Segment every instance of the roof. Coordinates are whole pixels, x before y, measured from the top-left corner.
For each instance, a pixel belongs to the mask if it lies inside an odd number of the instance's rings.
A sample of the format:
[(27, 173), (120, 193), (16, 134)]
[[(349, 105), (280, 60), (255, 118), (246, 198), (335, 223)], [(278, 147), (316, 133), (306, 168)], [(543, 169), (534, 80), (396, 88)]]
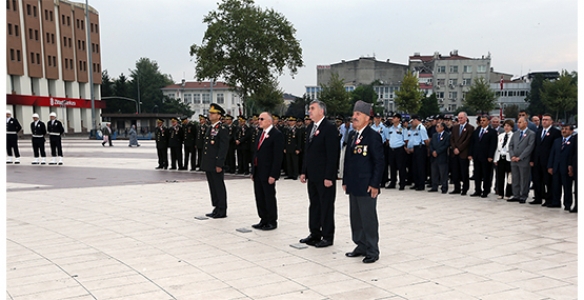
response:
[[(437, 60), (470, 60), (471, 58), (466, 57), (458, 55), (445, 56), (439, 55)], [(420, 56), (416, 55), (414, 56), (409, 56), (409, 60), (420, 60), (423, 62), (429, 62), (435, 59), (433, 55)]]
[(422, 89), (432, 89), (433, 85), (432, 87), (432, 84), (423, 83), (419, 83), (419, 88)]
[[(184, 87), (183, 87), (182, 83), (178, 83), (161, 88), (164, 90), (167, 89), (169, 90), (184, 89), (210, 89), (210, 82), (202, 82), (189, 81), (185, 82)], [(232, 87), (221, 81), (216, 81), (218, 82), (214, 82), (214, 84), (213, 88), (216, 89), (229, 89)]]

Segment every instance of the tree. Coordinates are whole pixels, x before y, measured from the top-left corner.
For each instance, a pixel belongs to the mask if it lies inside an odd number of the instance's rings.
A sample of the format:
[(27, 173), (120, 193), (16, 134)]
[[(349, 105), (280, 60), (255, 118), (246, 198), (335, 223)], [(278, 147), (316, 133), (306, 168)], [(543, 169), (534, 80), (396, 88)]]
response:
[(398, 111), (406, 112), (410, 114), (416, 114), (419, 110), (421, 106), (421, 101), (424, 96), (420, 90), (418, 80), (409, 70), (404, 77), (401, 85), (399, 90), (395, 92), (396, 96), (395, 101)]
[(265, 82), (275, 81), (278, 75), (282, 75), (285, 67), (289, 69), (292, 76), (296, 74), (299, 67), (303, 67), (302, 52), (299, 41), (295, 37), (296, 30), (290, 22), (281, 14), (271, 9), (263, 9), (254, 5), (253, 0), (223, 0), (215, 11), (211, 11), (202, 21), (208, 25), (201, 45), (193, 44), (190, 49), (190, 55), (195, 57), (196, 78), (200, 80), (211, 78), (223, 77), (228, 85), (240, 88), (243, 100), (246, 105), (248, 95), (256, 94), (262, 89)]
[(470, 116), (474, 115), (477, 115), (477, 113), (474, 108), (463, 105), (461, 106), (460, 106), (455, 110), (454, 115), (458, 115), (458, 113), (462, 112), (466, 112), (468, 116), (469, 114)]
[(515, 118), (519, 113), (519, 109), (518, 105), (508, 105), (504, 107), (503, 112), (505, 118)]
[(430, 116), (439, 114), (440, 113), (440, 109), (439, 107), (437, 98), (435, 93), (433, 93), (428, 97), (423, 97), (421, 107), (418, 113), (419, 114), (421, 118), (426, 118)]
[(140, 58), (136, 63), (136, 69), (132, 70), (130, 76), (132, 78), (131, 85), (131, 96), (129, 97), (140, 101), (139, 107), (141, 112), (152, 112), (155, 105), (160, 108), (160, 113), (178, 113), (174, 111), (165, 111), (163, 103), (162, 104), (163, 95), (161, 88), (170, 85), (174, 83), (170, 75), (162, 74), (156, 61), (153, 61), (147, 58)]
[(327, 113), (329, 116), (342, 115), (346, 115), (350, 114), (351, 108), (350, 97), (350, 93), (346, 91), (343, 81), (337, 73), (332, 73), (330, 81), (326, 84), (321, 84), (321, 90), (319, 94), (318, 99), (326, 104), (327, 108)]
[(375, 113), (383, 113), (383, 107), (378, 101), (378, 96), (373, 87), (373, 84), (369, 84), (367, 85), (363, 85), (359, 86), (353, 90), (350, 94), (351, 94), (351, 107), (353, 107), (355, 103), (359, 100), (373, 104), (373, 109)]
[(191, 109), (189, 105), (180, 100), (176, 99), (171, 99), (167, 97), (163, 97), (164, 101), (163, 102), (161, 111), (171, 113), (177, 114), (177, 116), (186, 116), (190, 118), (195, 112)]
[[(102, 74), (102, 91), (107, 92), (108, 90), (111, 91), (107, 94), (102, 93), (102, 99), (108, 97), (115, 97), (115, 96), (127, 98), (133, 98), (130, 90), (131, 86), (124, 74), (122, 73), (119, 77), (112, 82), (109, 88), (103, 86), (104, 78)], [(137, 113), (137, 104), (129, 100), (118, 98), (108, 98), (103, 100), (106, 101), (106, 109), (104, 109), (104, 113)], [(106, 72), (106, 74), (109, 79), (109, 74), (108, 76)]]
[(496, 101), (495, 92), (491, 90), (489, 85), (485, 78), (480, 77), (474, 81), (470, 88), (465, 97), (464, 104), (465, 105), (472, 108), (478, 112), (483, 113), (488, 113), (496, 107)]
[(531, 90), (526, 99), (529, 103), (529, 105), (526, 110), (530, 115), (539, 115), (548, 112), (545, 105), (542, 101), (541, 96), (541, 91), (543, 87), (544, 79), (543, 74), (536, 74), (531, 82), (530, 86)]
[(311, 100), (307, 95), (308, 94), (305, 94), (301, 97), (296, 97), (295, 99), (289, 106), (285, 113), (285, 115), (290, 116), (304, 117), (305, 113), (306, 115), (307, 108)]
[(542, 102), (549, 108), (549, 110), (556, 113), (556, 121), (560, 112), (564, 114), (564, 120), (568, 120), (568, 113), (577, 106), (577, 85), (576, 85), (572, 74), (570, 74), (564, 69), (558, 79), (554, 81), (544, 81), (541, 93)]
[(254, 108), (252, 113), (259, 113), (262, 111), (274, 112), (274, 109), (279, 105), (283, 103), (283, 90), (278, 87), (278, 81), (271, 81), (264, 84), (251, 95), (248, 102)]

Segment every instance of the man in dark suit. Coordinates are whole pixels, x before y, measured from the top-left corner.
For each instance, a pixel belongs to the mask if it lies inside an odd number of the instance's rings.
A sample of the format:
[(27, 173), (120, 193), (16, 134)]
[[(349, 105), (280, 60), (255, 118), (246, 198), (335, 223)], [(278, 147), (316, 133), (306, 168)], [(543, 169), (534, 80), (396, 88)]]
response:
[(497, 132), (489, 126), (489, 118), (485, 115), (479, 116), (480, 122), (480, 128), (477, 128), (473, 133), (469, 149), (468, 160), (473, 160), (474, 170), (475, 191), (470, 197), (479, 197), (486, 198), (488, 195), (492, 185), (493, 165), (493, 159), (497, 148), (498, 138)]
[(578, 209), (577, 208), (578, 202), (577, 198), (578, 182), (577, 178), (578, 170), (578, 165), (577, 156), (578, 152), (577, 147), (577, 133), (574, 137), (573, 142), (573, 147), (572, 154), (569, 159), (568, 164), (569, 162), (568, 169), (568, 176), (572, 177), (575, 183), (574, 186), (574, 206), (570, 211), (570, 213), (577, 213)]
[(231, 115), (227, 114), (224, 119), (225, 124), (229, 130), (229, 147), (227, 156), (226, 161), (227, 168), (226, 172), (233, 174), (236, 172), (236, 155), (235, 157), (236, 147), (235, 142), (236, 126), (233, 122), (233, 118)]
[(196, 167), (199, 167), (200, 170), (202, 156), (203, 152), (204, 142), (204, 137), (208, 127), (207, 120), (207, 116), (203, 115), (199, 115), (199, 124), (197, 128), (197, 136), (195, 145), (197, 150), (193, 155), (196, 153), (197, 159), (197, 163)]
[(450, 134), (445, 131), (445, 123), (436, 123), (436, 130), (430, 142), (430, 154), (432, 177), (431, 175), (432, 183), (432, 188), (427, 192), (437, 192), (439, 183), (441, 186), (442, 194), (446, 194), (448, 189), (448, 151), (450, 144)]
[(340, 146), (339, 148), (338, 132), (335, 125), (325, 119), (326, 105), (323, 101), (313, 100), (309, 107), (309, 115), (313, 122), (307, 129), (308, 139), (305, 149), (305, 156), (300, 177), (301, 183), (307, 183), (308, 194), (310, 203), (309, 210), (309, 223), (310, 235), (299, 242), (318, 247), (325, 247), (333, 245), (334, 233), (335, 228), (334, 221), (334, 205), (336, 194), (336, 187), (337, 169)]
[(525, 203), (529, 193), (530, 177), (530, 167), (529, 163), (534, 145), (535, 137), (535, 133), (528, 128), (526, 117), (520, 117), (517, 124), (518, 130), (512, 136), (509, 146), (509, 154), (511, 157), (511, 165), (512, 183), (513, 197), (507, 200), (509, 202), (514, 202)]
[(286, 179), (290, 179), (297, 180), (299, 173), (298, 157), (300, 153), (300, 149), (302, 136), (300, 133), (300, 129), (296, 128), (296, 119), (293, 115), (288, 118), (288, 126), (285, 132), (285, 145), (284, 149), (286, 164), (287, 175)]
[(353, 242), (358, 246), (351, 252), (346, 253), (346, 257), (354, 257), (365, 256), (363, 263), (373, 263), (379, 259), (379, 226), (376, 208), (378, 194), (379, 194), (385, 161), (383, 144), (381, 136), (368, 125), (372, 108), (371, 104), (360, 100), (355, 103), (353, 115), (353, 130), (349, 135), (345, 154), (343, 178), (343, 190), (349, 195), (350, 205), (350, 219)]
[(63, 156), (61, 140), (61, 135), (65, 132), (61, 122), (57, 118), (57, 114), (53, 111), (50, 115), (50, 120), (47, 124), (47, 131), (49, 135), (51, 151), (52, 158), (48, 165), (53, 165), (57, 164), (56, 157), (59, 157), (58, 165), (63, 165)]
[(39, 151), (41, 158), (40, 164), (42, 165), (46, 164), (45, 141), (45, 134), (47, 133), (45, 124), (39, 120), (39, 115), (35, 113), (32, 115), (33, 121), (30, 125), (32, 136), (32, 144), (34, 155), (34, 159), (32, 163), (36, 165), (39, 164)]
[(191, 171), (194, 171), (196, 168), (196, 163), (195, 146), (197, 131), (196, 125), (192, 122), (189, 122), (188, 117), (182, 120), (183, 139), (184, 147), (184, 158), (183, 169), (187, 171), (189, 164), (189, 160), (191, 164)]
[(562, 125), (562, 137), (555, 140), (553, 144), (548, 163), (548, 172), (553, 177), (552, 203), (546, 207), (555, 208), (560, 208), (561, 206), (562, 192), (563, 194), (563, 202), (565, 210), (570, 210), (572, 205), (572, 191), (573, 177), (569, 176), (569, 162), (576, 144), (577, 136), (572, 136), (574, 127), (571, 125)]
[(205, 172), (209, 187), (212, 203), (214, 207), (213, 211), (205, 215), (212, 218), (226, 218), (227, 198), (224, 180), (224, 167), (229, 144), (229, 131), (227, 127), (221, 123), (221, 116), (225, 113), (224, 109), (215, 103), (211, 103), (209, 110), (209, 118), (210, 124), (207, 129), (204, 137), (203, 156), (201, 162), (201, 170)]
[(20, 164), (20, 154), (18, 146), (18, 133), (22, 128), (18, 120), (12, 117), (12, 112), (7, 109), (6, 115), (7, 119), (6, 123), (7, 127), (6, 131), (7, 141), (7, 152), (8, 156), (7, 163), (10, 164), (12, 163), (12, 151), (14, 148), (14, 154), (15, 158), (14, 163), (16, 164)]
[(252, 167), (251, 178), (253, 181), (256, 205), (260, 219), (260, 223), (252, 225), (253, 228), (264, 230), (272, 230), (277, 228), (277, 205), (275, 185), (280, 176), (280, 172), (281, 162), (283, 158), (284, 140), (283, 134), (272, 125), (273, 120), (269, 113), (263, 112), (259, 117), (259, 126), (261, 129), (258, 141), (254, 145), (255, 149), (252, 160)]
[[(469, 172), (468, 147), (469, 147), (474, 127), (468, 123), (468, 118), (466, 112), (460, 112), (458, 115), (458, 124), (453, 126), (452, 128), (450, 144), (451, 149), (452, 169), (452, 180), (454, 184), (454, 190), (449, 194), (457, 194), (466, 195), (470, 185)], [(461, 180), (462, 182), (462, 190), (461, 187)]]
[(171, 126), (168, 130), (169, 140), (169, 144), (171, 156), (171, 166), (170, 170), (176, 170), (178, 164), (178, 169), (181, 170), (186, 169), (183, 167), (182, 156), (182, 146), (184, 135), (183, 130), (179, 124), (177, 118), (173, 117), (171, 120)]
[(157, 126), (155, 130), (155, 137), (156, 145), (158, 160), (158, 165), (156, 169), (168, 169), (168, 136), (167, 129), (164, 125), (164, 120), (159, 118), (157, 121)]
[(248, 126), (246, 116), (239, 116), (238, 120), (240, 125), (237, 131), (235, 141), (237, 153), (238, 170), (237, 174), (249, 174), (249, 167), (248, 163), (249, 159), (248, 158), (250, 146), (250, 140), (252, 132), (251, 128)]
[(551, 150), (554, 142), (556, 139), (561, 137), (561, 132), (553, 126), (553, 117), (549, 114), (544, 114), (542, 118), (542, 127), (538, 128), (535, 137), (535, 145), (531, 157), (530, 165), (532, 168), (534, 191), (535, 200), (528, 203), (531, 204), (542, 204), (546, 206), (552, 203), (552, 176), (548, 173), (547, 168)]

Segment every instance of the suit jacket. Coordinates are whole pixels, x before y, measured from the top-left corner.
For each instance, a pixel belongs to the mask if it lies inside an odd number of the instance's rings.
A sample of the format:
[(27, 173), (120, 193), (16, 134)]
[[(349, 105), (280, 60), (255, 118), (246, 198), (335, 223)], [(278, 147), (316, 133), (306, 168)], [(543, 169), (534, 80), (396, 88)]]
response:
[(570, 160), (573, 160), (572, 155), (575, 147), (577, 143), (577, 135), (575, 135), (570, 137), (566, 143), (562, 148), (563, 137), (555, 140), (552, 147), (547, 167), (553, 169), (554, 176), (557, 173), (567, 174), (568, 170), (568, 165), (570, 165)]
[(229, 130), (226, 125), (223, 125), (220, 121), (214, 126), (208, 126), (204, 136), (203, 155), (201, 161), (201, 170), (209, 172), (215, 172), (217, 166), (223, 169), (229, 145)]
[[(468, 150), (474, 129), (474, 127), (467, 122), (463, 129), (462, 134), (459, 134), (460, 124), (458, 124), (452, 127), (450, 145), (451, 149), (457, 148), (460, 152), (459, 157), (463, 159), (467, 159), (468, 155)], [(454, 151), (450, 154), (454, 156)]]
[(470, 145), (468, 155), (473, 157), (473, 160), (481, 161), (486, 162), (489, 158), (493, 159), (497, 148), (497, 135), (496, 131), (489, 126), (487, 126), (483, 133), (482, 137), (480, 137), (481, 128), (477, 128), (473, 133)]
[(383, 168), (385, 164), (384, 151), (381, 135), (367, 125), (363, 130), (361, 137), (357, 140), (358, 131), (353, 131), (349, 134), (349, 138), (346, 147), (344, 164), (343, 183), (346, 187), (346, 193), (356, 196), (370, 196), (367, 190), (369, 186), (379, 188), (383, 172)]
[(520, 140), (521, 131), (519, 130), (514, 133), (511, 139), (509, 147), (509, 155), (512, 157), (519, 157), (520, 161), (515, 163), (522, 167), (528, 167), (529, 165), (531, 154), (534, 148), (535, 134), (532, 130), (526, 129), (524, 135)]
[(45, 124), (41, 121), (39, 120), (36, 126), (35, 125), (35, 121), (31, 122), (30, 126), (32, 135), (42, 135), (44, 139), (44, 135), (47, 133)]
[[(261, 145), (258, 150), (258, 146), (263, 130), (260, 132), (259, 137), (254, 145), (256, 150), (254, 152), (252, 162), (254, 166), (252, 169), (252, 174), (255, 180), (267, 181), (270, 176), (278, 180), (280, 176), (283, 157), (284, 142), (284, 138), (282, 133), (274, 127), (273, 127), (265, 137)], [(255, 166), (255, 162), (257, 162), (257, 166)]]
[[(450, 133), (443, 131), (441, 139), (440, 137), (440, 133), (436, 132), (432, 137), (430, 144), (430, 155), (432, 163), (445, 164), (448, 162), (448, 150), (450, 146)], [(435, 150), (438, 156), (434, 157), (432, 154)]]
[(510, 162), (511, 160), (511, 156), (509, 153), (509, 147), (513, 134), (512, 130), (509, 134), (508, 132), (509, 136), (506, 144), (504, 148), (503, 145), (506, 133), (499, 134), (497, 146), (497, 149), (494, 156), (494, 162), (498, 162), (500, 159), (500, 157), (503, 152), (506, 153), (505, 161), (506, 160)]
[(535, 142), (534, 149), (532, 153), (531, 160), (534, 164), (539, 164), (545, 167), (547, 167), (552, 147), (555, 140), (562, 137), (560, 130), (552, 126), (551, 125), (549, 130), (546, 134), (542, 140), (541, 136), (543, 132), (543, 128), (539, 128), (535, 136)]
[(105, 126), (102, 130), (102, 134), (105, 136), (111, 136), (113, 133), (113, 129), (111, 127)]
[(307, 140), (305, 148), (302, 170), (301, 174), (305, 175), (307, 179), (318, 181), (326, 179), (335, 181), (337, 177), (337, 168), (340, 150), (337, 127), (325, 118), (317, 129), (311, 141), (310, 134), (315, 124), (315, 122), (306, 128)]
[(162, 126), (157, 126), (155, 130), (155, 135), (156, 147), (161, 149), (165, 149), (168, 148), (168, 135), (166, 127)]

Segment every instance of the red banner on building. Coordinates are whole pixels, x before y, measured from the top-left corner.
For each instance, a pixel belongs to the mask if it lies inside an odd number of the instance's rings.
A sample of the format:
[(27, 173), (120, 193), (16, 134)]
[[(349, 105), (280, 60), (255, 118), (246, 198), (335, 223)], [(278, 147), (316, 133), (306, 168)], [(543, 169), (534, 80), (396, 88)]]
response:
[[(7, 94), (6, 103), (13, 105), (40, 106), (57, 107), (78, 108), (91, 108), (91, 101), (84, 99), (77, 99), (60, 97), (48, 96), (35, 96), (21, 95)], [(104, 109), (106, 106), (105, 102), (99, 100), (95, 100), (95, 108)]]

